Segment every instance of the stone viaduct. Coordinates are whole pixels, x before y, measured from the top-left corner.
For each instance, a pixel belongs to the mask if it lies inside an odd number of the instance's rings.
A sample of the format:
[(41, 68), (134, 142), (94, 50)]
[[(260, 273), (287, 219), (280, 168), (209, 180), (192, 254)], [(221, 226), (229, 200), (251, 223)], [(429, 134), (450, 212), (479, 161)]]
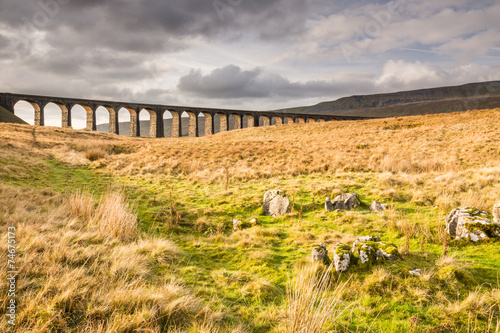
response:
[(60, 107), (62, 114), (62, 127), (72, 127), (72, 108), (78, 104), (85, 109), (87, 114), (87, 122), (86, 129), (90, 131), (96, 131), (96, 109), (102, 106), (109, 111), (109, 133), (119, 134), (118, 117), (118, 110), (125, 109), (130, 112), (130, 136), (140, 136), (140, 126), (139, 113), (144, 109), (150, 114), (150, 137), (164, 137), (163, 118), (165, 112), (169, 112), (172, 117), (172, 137), (179, 137), (182, 133), (181, 115), (185, 112), (189, 115), (189, 136), (193, 137), (200, 136), (198, 116), (202, 113), (205, 118), (205, 125), (204, 132), (206, 136), (214, 133), (216, 115), (218, 115), (220, 132), (229, 131), (229, 119), (231, 115), (234, 120), (233, 129), (241, 129), (243, 125), (243, 120), (245, 116), (249, 127), (258, 127), (261, 122), (265, 126), (269, 126), (272, 122), (276, 124), (313, 122), (321, 122), (335, 120), (353, 120), (370, 119), (366, 117), (359, 117), (324, 115), (274, 112), (270, 111), (253, 111), (206, 108), (151, 104), (132, 103), (57, 97), (18, 94), (0, 93), (0, 105), (14, 114), (14, 105), (20, 101), (26, 101), (33, 106), (35, 113), (35, 125), (44, 126), (44, 109), (47, 104), (52, 103)]

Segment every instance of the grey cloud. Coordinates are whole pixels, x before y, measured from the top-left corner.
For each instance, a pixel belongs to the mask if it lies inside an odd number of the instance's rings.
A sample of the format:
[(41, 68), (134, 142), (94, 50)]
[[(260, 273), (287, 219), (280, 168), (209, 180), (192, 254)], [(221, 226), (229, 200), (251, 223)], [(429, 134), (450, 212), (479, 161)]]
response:
[[(210, 98), (229, 98), (233, 99), (244, 98), (265, 98), (279, 97), (297, 98), (338, 96), (345, 92), (352, 91), (352, 87), (343, 83), (332, 81), (324, 81), (320, 80), (303, 82), (292, 82), (282, 76), (265, 71), (263, 69), (257, 68), (250, 70), (243, 70), (237, 66), (231, 65), (213, 70), (210, 74), (204, 76), (200, 70), (193, 70), (179, 80), (178, 89), (183, 92), (195, 95), (204, 96)], [(362, 89), (366, 91), (372, 91), (371, 85), (368, 80), (360, 79), (357, 83), (357, 89)]]

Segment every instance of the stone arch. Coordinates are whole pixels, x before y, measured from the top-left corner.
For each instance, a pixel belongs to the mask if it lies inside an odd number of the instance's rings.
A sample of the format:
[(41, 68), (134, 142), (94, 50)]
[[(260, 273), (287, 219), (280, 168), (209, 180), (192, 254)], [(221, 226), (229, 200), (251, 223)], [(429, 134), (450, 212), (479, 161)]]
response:
[[(139, 112), (138, 114), (137, 121), (139, 125), (138, 136), (142, 136), (155, 138), (157, 135), (157, 116), (155, 111), (149, 108), (142, 108)], [(146, 134), (146, 132), (145, 127), (141, 132), (141, 114), (143, 115), (147, 115), (149, 119), (147, 120), (149, 123), (147, 127), (148, 129)], [(140, 133), (143, 132), (145, 133)]]
[(259, 117), (259, 126), (269, 126), (271, 125), (271, 121), (270, 117), (263, 115)]
[(284, 118), (284, 123), (287, 124), (292, 124), (294, 123), (294, 119), (292, 117), (288, 116), (287, 116), (285, 117)]
[(119, 134), (124, 135), (133, 136), (133, 137), (137, 136), (138, 132), (137, 111), (130, 107), (122, 107), (117, 111), (118, 123), (118, 127), (120, 127), (120, 123), (129, 123), (128, 129), (124, 128), (118, 130)]
[(305, 123), (305, 119), (301, 117), (297, 117), (296, 120), (297, 123)]
[(281, 116), (272, 116), (272, 119), (271, 124), (276, 125), (281, 125), (283, 124), (283, 120)]
[[(92, 123), (89, 128), (89, 119), (92, 120), (93, 118), (93, 110), (89, 106), (77, 103), (70, 107), (71, 120), (71, 124), (74, 129), (80, 129), (93, 130)], [(82, 117), (79, 115), (83, 115)]]
[(202, 112), (199, 114), (199, 118), (200, 116), (204, 116), (204, 136), (206, 136), (214, 134), (213, 123), (213, 119), (212, 114), (211, 114), (207, 112)]
[(319, 122), (326, 122), (325, 119), (321, 118), (320, 118), (316, 121)]
[(185, 117), (187, 115), (189, 119), (188, 122), (187, 131), (183, 129), (182, 134), (182, 136), (195, 137), (199, 136), (198, 135), (198, 127), (197, 116), (194, 112), (186, 110), (182, 113), (181, 117)]
[(231, 128), (231, 129), (235, 130), (242, 129), (242, 117), (240, 114), (236, 114), (232, 113), (231, 115), (230, 113), (230, 119), (229, 123), (232, 125)]
[(181, 122), (180, 124), (181, 119), (179, 114), (177, 111), (171, 110), (165, 110), (162, 117), (164, 126), (163, 125), (164, 130), (163, 137), (180, 137), (181, 135)]
[(13, 106), (14, 112), (15, 115), (23, 120), (29, 124), (33, 125), (44, 126), (44, 121), (43, 117), (41, 114), (41, 109), (39, 105), (35, 102), (21, 99), (15, 102)]
[[(108, 115), (108, 133), (115, 134), (119, 134), (118, 131), (118, 127), (117, 116), (116, 112), (111, 106), (107, 105), (99, 105), (96, 109), (95, 111), (96, 115), (96, 127), (97, 129), (100, 124), (103, 128), (106, 123), (99, 124), (97, 123), (105, 121), (105, 117), (104, 115), (100, 115), (98, 114), (103, 114), (104, 110), (107, 111)], [(100, 132), (104, 132), (106, 131), (101, 128)]]
[(64, 105), (54, 102), (49, 102), (43, 106), (43, 112), (45, 120), (45, 126), (64, 127), (68, 127), (69, 118), (68, 109)]
[(224, 113), (217, 113), (217, 115), (219, 119), (219, 132), (224, 132), (228, 131), (228, 116)]
[(246, 128), (251, 128), (255, 127), (255, 118), (253, 115), (249, 114), (245, 114), (243, 117), (242, 126), (245, 125), (246, 125)]

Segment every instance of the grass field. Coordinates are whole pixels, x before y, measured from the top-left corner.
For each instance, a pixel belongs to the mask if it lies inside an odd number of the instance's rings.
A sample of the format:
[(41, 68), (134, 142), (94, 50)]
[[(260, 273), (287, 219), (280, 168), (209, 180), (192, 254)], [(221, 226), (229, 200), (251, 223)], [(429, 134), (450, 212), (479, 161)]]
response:
[[(7, 227), (16, 226), (18, 278), (16, 332), (500, 332), (500, 254), (498, 242), (475, 244), (449, 240), (444, 230), (444, 218), (457, 206), (472, 205), (490, 212), (500, 196), (500, 109), (401, 118), (288, 125), (238, 130), (200, 138), (158, 139), (135, 138), (66, 129), (0, 123), (0, 251), (7, 254)], [(400, 259), (365, 268), (354, 267), (340, 276), (327, 268), (310, 263), (310, 251), (317, 243), (326, 243), (331, 256), (336, 242), (352, 243), (356, 237), (375, 234), (399, 247)], [(282, 188), (294, 204), (289, 214), (275, 218), (262, 216), (262, 199), (266, 189)], [(324, 213), (324, 199), (352, 191), (359, 194), (363, 204), (352, 211)], [(12, 331), (5, 315), (8, 300), (7, 259), (1, 261), (0, 331)], [(238, 231), (231, 230), (233, 217), (245, 221), (258, 218), (258, 226)], [(373, 199), (389, 205), (383, 214), (366, 212)], [(418, 267), (423, 271), (420, 277), (407, 274)]]

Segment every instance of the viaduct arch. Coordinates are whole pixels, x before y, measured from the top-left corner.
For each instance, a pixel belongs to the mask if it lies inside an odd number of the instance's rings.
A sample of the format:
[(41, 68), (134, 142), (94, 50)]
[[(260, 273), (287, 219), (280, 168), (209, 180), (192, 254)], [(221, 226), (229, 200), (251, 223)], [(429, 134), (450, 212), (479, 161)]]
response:
[[(361, 117), (303, 114), (269, 111), (257, 111), (222, 109), (151, 104), (134, 103), (45, 96), (4, 93), (0, 93), (0, 106), (13, 113), (15, 104), (21, 101), (27, 102), (33, 107), (35, 115), (35, 126), (45, 126), (44, 109), (47, 104), (52, 103), (58, 106), (61, 111), (62, 127), (72, 127), (72, 110), (74, 106), (78, 105), (84, 108), (86, 112), (86, 131), (96, 131), (96, 112), (99, 107), (107, 109), (109, 113), (109, 133), (119, 134), (118, 112), (122, 109), (126, 109), (130, 114), (130, 136), (140, 136), (140, 122), (139, 115), (143, 109), (149, 113), (150, 119), (149, 137), (165, 137), (165, 132), (163, 121), (165, 113), (170, 113), (172, 117), (172, 137), (180, 137), (184, 129), (190, 137), (200, 136), (200, 118), (204, 117), (204, 135), (210, 135), (214, 134), (216, 114), (220, 120), (219, 128), (221, 133), (230, 130), (229, 124), (230, 116), (233, 120), (233, 129), (242, 129), (245, 118), (247, 128), (271, 125), (272, 122), (277, 125), (297, 123), (320, 122), (335, 120), (356, 120), (371, 119), (367, 117)], [(188, 114), (189, 124), (187, 129), (182, 128), (182, 113)]]

